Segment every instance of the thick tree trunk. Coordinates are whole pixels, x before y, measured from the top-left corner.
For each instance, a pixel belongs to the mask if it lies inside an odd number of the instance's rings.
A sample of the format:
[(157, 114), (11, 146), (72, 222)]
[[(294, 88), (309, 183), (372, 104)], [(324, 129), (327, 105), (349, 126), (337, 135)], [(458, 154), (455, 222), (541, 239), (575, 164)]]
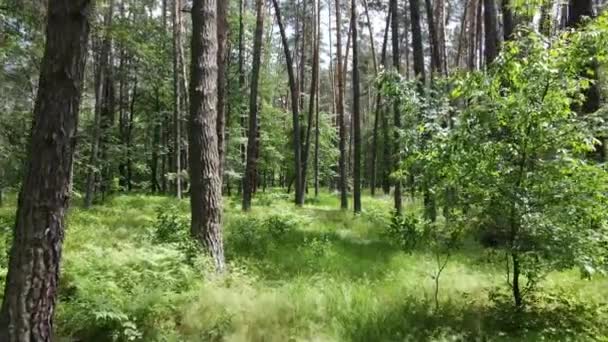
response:
[(339, 160), (339, 182), (338, 186), (340, 190), (341, 206), (342, 209), (348, 209), (347, 186), (347, 176), (346, 153), (346, 129), (344, 105), (344, 83), (342, 59), (342, 52), (341, 17), (341, 9), (340, 0), (335, 0), (336, 22), (336, 36), (337, 40), (336, 44), (337, 54), (337, 65), (336, 69), (338, 85), (337, 110), (338, 114), (339, 138), (339, 149), (340, 153)]
[(243, 197), (242, 210), (247, 212), (251, 206), (251, 198), (255, 187), (257, 170), (258, 146), (258, 88), (261, 60), (262, 46), (264, 31), (264, 0), (256, 0), (256, 10), (257, 14), (255, 34), (254, 38), (253, 63), (250, 91), (249, 116), (248, 142), (247, 147), (247, 161), (244, 182)]
[(293, 119), (294, 141), (293, 143), (295, 167), (295, 199), (296, 205), (300, 206), (304, 204), (298, 200), (303, 198), (300, 193), (303, 189), (301, 187), (302, 182), (301, 151), (300, 133), (299, 114), (299, 97), (297, 93), (297, 87), (292, 57), (289, 47), (288, 42), (279, 7), (278, 0), (272, 0), (275, 11), (277, 22), (279, 28), (286, 61), (290, 88), (292, 112)]
[(360, 213), (362, 209), (361, 205), (361, 136), (360, 100), (360, 86), (358, 57), (358, 22), (356, 0), (352, 0), (351, 5), (352, 38), (353, 46), (352, 76), (353, 98), (354, 153), (354, 160), (353, 175), (354, 179), (353, 183), (354, 187), (353, 191), (354, 199), (354, 213)]
[(219, 162), (217, 134), (217, 41), (216, 0), (194, 0), (192, 10), (192, 49), (190, 96), (190, 144), (191, 210), (192, 214), (191, 231), (192, 236), (204, 245), (213, 259), (217, 272), (223, 272), (225, 266), (222, 235), (222, 209), (221, 176), (219, 172)]
[(91, 1), (85, 0), (59, 1), (49, 0), (45, 53), (42, 59), (37, 99), (35, 104), (33, 124), (28, 151), (28, 161), (19, 200), (12, 247), (0, 318), (0, 340), (8, 342), (34, 341), (39, 342), (53, 341), (53, 316), (58, 288), (60, 264), (64, 235), (65, 215), (69, 205), (69, 193), (81, 95), (84, 73), (92, 8)]

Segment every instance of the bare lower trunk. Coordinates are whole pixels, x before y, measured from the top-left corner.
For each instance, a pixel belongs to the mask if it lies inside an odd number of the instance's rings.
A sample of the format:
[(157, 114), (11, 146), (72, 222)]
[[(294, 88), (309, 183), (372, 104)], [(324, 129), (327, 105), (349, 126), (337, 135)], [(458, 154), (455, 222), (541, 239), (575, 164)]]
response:
[(253, 56), (253, 65), (250, 92), (249, 117), (248, 139), (247, 150), (247, 160), (243, 191), (243, 200), (242, 207), (243, 211), (248, 211), (251, 206), (251, 200), (254, 190), (256, 182), (258, 151), (258, 85), (260, 70), (263, 37), (264, 33), (264, 0), (256, 0), (256, 10), (257, 14)]
[(346, 127), (344, 105), (344, 81), (342, 59), (341, 13), (341, 7), (340, 0), (336, 0), (336, 35), (337, 41), (336, 45), (337, 51), (337, 66), (336, 70), (338, 82), (338, 90), (337, 107), (339, 131), (339, 149), (340, 153), (339, 162), (339, 184), (341, 203), (341, 209), (348, 209), (347, 186), (346, 143)]
[(361, 206), (361, 129), (360, 106), (360, 94), (358, 54), (358, 20), (356, 8), (356, 0), (352, 0), (351, 7), (352, 36), (353, 48), (352, 74), (353, 104), (354, 158), (353, 175), (354, 179), (353, 183), (354, 187), (353, 191), (354, 199), (354, 213), (360, 213), (362, 209)]
[(300, 206), (304, 204), (298, 200), (304, 197), (299, 193), (303, 190), (301, 186), (302, 184), (301, 149), (299, 115), (299, 97), (297, 93), (297, 87), (292, 57), (289, 47), (286, 32), (282, 20), (278, 0), (273, 0), (273, 4), (280, 33), (286, 61), (290, 88), (291, 98), (292, 114), (293, 118), (294, 142), (293, 142), (295, 166), (295, 199), (296, 205)]
[[(0, 340), (10, 342), (33, 341), (53, 341), (53, 316), (58, 288), (60, 264), (64, 235), (65, 215), (69, 205), (69, 192), (82, 87), (90, 26), (91, 2), (86, 0), (61, 1), (49, 0), (46, 45), (42, 62), (26, 169), (19, 200), (12, 247), (0, 318)], [(58, 70), (68, 70), (71, 72), (58, 72)]]
[(217, 39), (216, 0), (194, 0), (192, 10), (192, 49), (190, 99), (190, 145), (191, 209), (192, 216), (191, 229), (191, 235), (205, 247), (215, 263), (216, 271), (222, 273), (225, 267), (222, 234), (222, 203), (220, 165), (218, 152), (217, 133)]

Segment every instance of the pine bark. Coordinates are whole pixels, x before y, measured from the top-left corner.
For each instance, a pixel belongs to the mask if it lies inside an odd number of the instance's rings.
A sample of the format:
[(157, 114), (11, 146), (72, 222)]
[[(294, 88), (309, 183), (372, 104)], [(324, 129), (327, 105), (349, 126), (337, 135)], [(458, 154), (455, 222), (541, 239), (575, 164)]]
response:
[(216, 0), (194, 0), (191, 12), (192, 20), (192, 48), (190, 98), (190, 132), (189, 136), (191, 191), (191, 235), (205, 247), (212, 258), (218, 272), (223, 272), (225, 266), (222, 235), (222, 202), (220, 166), (218, 150), (217, 127), (217, 33)]
[(247, 149), (247, 161), (244, 182), (242, 209), (247, 212), (250, 208), (252, 195), (256, 181), (258, 150), (258, 88), (261, 60), (262, 46), (264, 31), (264, 0), (256, 0), (256, 26), (254, 38), (253, 57), (253, 62), (250, 91), (249, 116), (248, 138)]
[(10, 342), (33, 341), (53, 341), (53, 316), (57, 296), (62, 246), (65, 230), (65, 217), (70, 197), (69, 193), (78, 122), (78, 118), (88, 45), (92, 2), (88, 0), (75, 0), (69, 1), (49, 0), (46, 45), (41, 65), (38, 91), (33, 114), (33, 121), (28, 152), (28, 159), (19, 199), (12, 247), (10, 253), (9, 266), (0, 316), (0, 340)]

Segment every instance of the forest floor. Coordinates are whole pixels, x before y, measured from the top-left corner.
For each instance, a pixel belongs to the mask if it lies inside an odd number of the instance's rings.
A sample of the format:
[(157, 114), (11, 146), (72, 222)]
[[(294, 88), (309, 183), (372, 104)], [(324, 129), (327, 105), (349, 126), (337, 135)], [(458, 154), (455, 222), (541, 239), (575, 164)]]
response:
[[(435, 305), (433, 275), (437, 267), (434, 255), (422, 246), (405, 252), (384, 236), (391, 206), (389, 197), (363, 197), (364, 213), (358, 216), (338, 210), (338, 198), (333, 194), (326, 193), (297, 210), (284, 193), (272, 192), (256, 196), (251, 213), (241, 214), (239, 199), (226, 199), (225, 248), (230, 271), (221, 278), (212, 274), (209, 264), (187, 240), (189, 203), (170, 198), (142, 195), (116, 196), (86, 211), (76, 202), (70, 211), (64, 253), (60, 295), (55, 324), (60, 341), (448, 341), (467, 341), (608, 340), (608, 279), (600, 277), (585, 281), (576, 270), (548, 274), (529, 304), (523, 311), (514, 311), (507, 291), (504, 255), (483, 249), (472, 240), (454, 253), (440, 279), (439, 308)], [(14, 198), (0, 210), (1, 247), (7, 248), (15, 208)], [(6, 254), (0, 257), (3, 279), (6, 272)], [(409, 203), (408, 210), (418, 210), (417, 205)]]

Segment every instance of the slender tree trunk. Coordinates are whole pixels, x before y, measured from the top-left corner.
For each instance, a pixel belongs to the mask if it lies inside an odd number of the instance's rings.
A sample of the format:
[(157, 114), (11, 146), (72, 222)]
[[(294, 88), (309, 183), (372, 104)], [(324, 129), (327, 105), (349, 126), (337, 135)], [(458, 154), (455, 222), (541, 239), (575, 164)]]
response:
[[(86, 188), (84, 204), (85, 208), (89, 208), (93, 202), (96, 190), (96, 182), (100, 176), (100, 167), (99, 163), (104, 118), (106, 114), (109, 98), (108, 97), (112, 90), (107, 88), (111, 85), (108, 81), (111, 72), (110, 68), (112, 41), (110, 35), (106, 33), (101, 44), (101, 50), (98, 56), (99, 58), (95, 78), (95, 95), (96, 99), (93, 128), (93, 136), (89, 162), (89, 171), (87, 175)], [(113, 0), (111, 0), (107, 11), (104, 18), (104, 26), (109, 27), (112, 25), (113, 10)]]
[(432, 71), (431, 74), (440, 72), (442, 63), (440, 55), (439, 44), (433, 11), (433, 6), (431, 0), (425, 0), (425, 5), (427, 16), (428, 30), (430, 38), (431, 62), (431, 67)]
[[(238, 55), (238, 62), (239, 84), (239, 93), (241, 94), (245, 93), (245, 82), (244, 59), (244, 0), (240, 0), (239, 7), (239, 33), (238, 42), (239, 46)], [(239, 102), (239, 107), (238, 111), (240, 124), (241, 128), (241, 136), (242, 138), (246, 128), (245, 118), (244, 111), (244, 106)], [(246, 155), (246, 148), (244, 143), (241, 143), (240, 148), (240, 152), (241, 162), (244, 166)], [(243, 172), (243, 175), (239, 184), (239, 194), (242, 190), (245, 176)]]
[(28, 159), (19, 199), (12, 247), (10, 253), (8, 271), (0, 316), (0, 340), (8, 342), (34, 341), (40, 342), (53, 340), (53, 317), (58, 289), (60, 265), (64, 235), (65, 215), (69, 205), (69, 192), (81, 96), (86, 58), (92, 8), (91, 1), (83, 0), (62, 1), (49, 0), (45, 50), (41, 64), (38, 91), (33, 116), (33, 123), (28, 151)]
[[(302, 165), (303, 169), (302, 174), (302, 188), (306, 187), (307, 172), (308, 168), (311, 142), (312, 128), (314, 122), (313, 120), (314, 116), (315, 104), (319, 74), (319, 51), (317, 48), (316, 35), (317, 37), (316, 29), (316, 25), (313, 25), (313, 38), (312, 42), (313, 48), (313, 58), (312, 75), (310, 89), (310, 95), (308, 113), (308, 122), (306, 132), (306, 139), (304, 148), (303, 161)], [(313, 17), (316, 18), (316, 13), (317, 9), (315, 4), (313, 11)], [(305, 193), (302, 190), (302, 195)], [(305, 201), (302, 198), (301, 202)]]
[(251, 206), (251, 198), (255, 184), (257, 169), (258, 147), (258, 86), (261, 60), (262, 46), (264, 31), (264, 0), (256, 0), (256, 9), (257, 15), (254, 41), (253, 62), (250, 91), (249, 116), (248, 145), (247, 143), (247, 161), (244, 182), (243, 200), (242, 207), (243, 211), (248, 211)]
[(342, 61), (342, 51), (341, 20), (341, 9), (340, 0), (336, 0), (335, 4), (336, 18), (336, 36), (337, 40), (336, 44), (337, 54), (337, 65), (336, 69), (338, 82), (337, 110), (338, 114), (339, 136), (339, 149), (340, 153), (339, 162), (339, 185), (341, 201), (341, 209), (348, 209), (347, 187), (346, 142), (346, 130), (344, 104), (344, 82)]
[(182, 102), (181, 97), (182, 94), (180, 76), (181, 72), (181, 67), (180, 63), (182, 51), (181, 34), (182, 29), (181, 4), (181, 0), (174, 0), (173, 13), (172, 12), (173, 20), (173, 82), (174, 118), (173, 122), (174, 136), (174, 149), (175, 169), (176, 194), (178, 199), (182, 198), (181, 164), (181, 123), (182, 119), (181, 110), (181, 106)]
[(132, 151), (131, 153), (132, 145), (133, 132), (135, 113), (135, 107), (137, 95), (138, 80), (136, 76), (134, 79), (132, 92), (131, 97), (131, 102), (130, 106), (128, 123), (127, 128), (126, 144), (127, 150), (127, 190), (132, 192), (132, 163), (133, 165), (132, 156)]
[[(514, 28), (514, 23), (513, 12), (512, 12), (510, 0), (501, 0), (502, 13), (503, 19), (503, 33), (504, 41), (510, 40), (512, 36)], [(542, 5), (545, 6), (545, 4)]]
[(484, 17), (485, 39), (485, 47), (484, 51), (485, 59), (486, 66), (489, 66), (496, 58), (498, 54), (498, 35), (495, 4), (494, 0), (484, 0)]
[[(378, 148), (377, 144), (378, 138), (378, 133), (382, 99), (379, 90), (376, 95), (374, 118), (374, 126), (373, 131), (371, 153), (372, 151), (371, 162), (371, 176), (370, 183), (371, 195), (375, 196), (376, 185), (377, 181), (377, 152)], [(372, 23), (370, 19), (367, 0), (363, 0), (366, 17), (369, 30), (372, 50), (372, 55), (375, 75), (378, 75), (378, 64), (376, 60), (376, 55), (374, 41), (374, 36), (372, 28)], [(385, 66), (386, 49), (390, 24), (390, 19), (391, 15), (389, 6), (389, 12), (386, 21), (382, 50), (381, 65)]]
[[(397, 0), (390, 0), (390, 10), (392, 17), (391, 21), (392, 31), (392, 42), (393, 62), (393, 66), (397, 72), (400, 72), (400, 58), (399, 35), (398, 8)], [(394, 141), (393, 162), (392, 160), (393, 169), (396, 170), (399, 166), (400, 145), (399, 140), (399, 135), (398, 131), (401, 127), (401, 120), (399, 108), (399, 101), (394, 101), (393, 107), (394, 123), (395, 128), (394, 133)], [(400, 215), (402, 211), (401, 181), (397, 180), (394, 185), (394, 210)], [(410, 7), (411, 5), (411, 1), (418, 1), (416, 0), (410, 0)]]
[(321, 29), (320, 24), (321, 23), (320, 16), (321, 9), (320, 0), (316, 0), (315, 37), (315, 52), (314, 68), (316, 69), (317, 79), (315, 86), (316, 99), (315, 100), (315, 140), (314, 163), (314, 181), (315, 197), (318, 197), (319, 193), (319, 147), (320, 129), (319, 114), (320, 110), (319, 106), (320, 102), (320, 82), (318, 74), (319, 74), (320, 52)]
[(216, 0), (194, 0), (192, 10), (192, 51), (190, 97), (190, 145), (191, 209), (192, 215), (191, 234), (196, 239), (206, 248), (213, 259), (217, 272), (223, 272), (225, 266), (222, 236), (222, 209), (221, 176), (219, 172), (219, 161), (217, 137), (217, 35)]
[(354, 197), (354, 213), (361, 213), (361, 131), (360, 104), (360, 86), (358, 57), (358, 22), (356, 0), (352, 0), (351, 5), (352, 38), (353, 46), (352, 76), (353, 98), (354, 153), (354, 166), (353, 171), (354, 179), (353, 183), (354, 187), (353, 191)]
[(299, 97), (297, 93), (297, 86), (292, 58), (288, 43), (288, 41), (280, 12), (280, 8), (277, 0), (272, 0), (275, 11), (278, 26), (280, 31), (287, 67), (291, 96), (291, 101), (293, 120), (294, 140), (293, 144), (294, 148), (295, 174), (295, 199), (296, 205), (300, 206), (304, 204), (298, 200), (303, 198), (300, 193), (303, 189), (301, 187), (302, 182), (301, 151), (300, 133), (299, 114)]
[(229, 1), (218, 0), (217, 3), (217, 14), (218, 54), (218, 81), (218, 103), (217, 108), (218, 114), (217, 123), (218, 151), (220, 159), (220, 176), (224, 179), (227, 144), (226, 132), (227, 124), (226, 98), (227, 88), (227, 72), (228, 48), (227, 44), (228, 38), (228, 5)]

